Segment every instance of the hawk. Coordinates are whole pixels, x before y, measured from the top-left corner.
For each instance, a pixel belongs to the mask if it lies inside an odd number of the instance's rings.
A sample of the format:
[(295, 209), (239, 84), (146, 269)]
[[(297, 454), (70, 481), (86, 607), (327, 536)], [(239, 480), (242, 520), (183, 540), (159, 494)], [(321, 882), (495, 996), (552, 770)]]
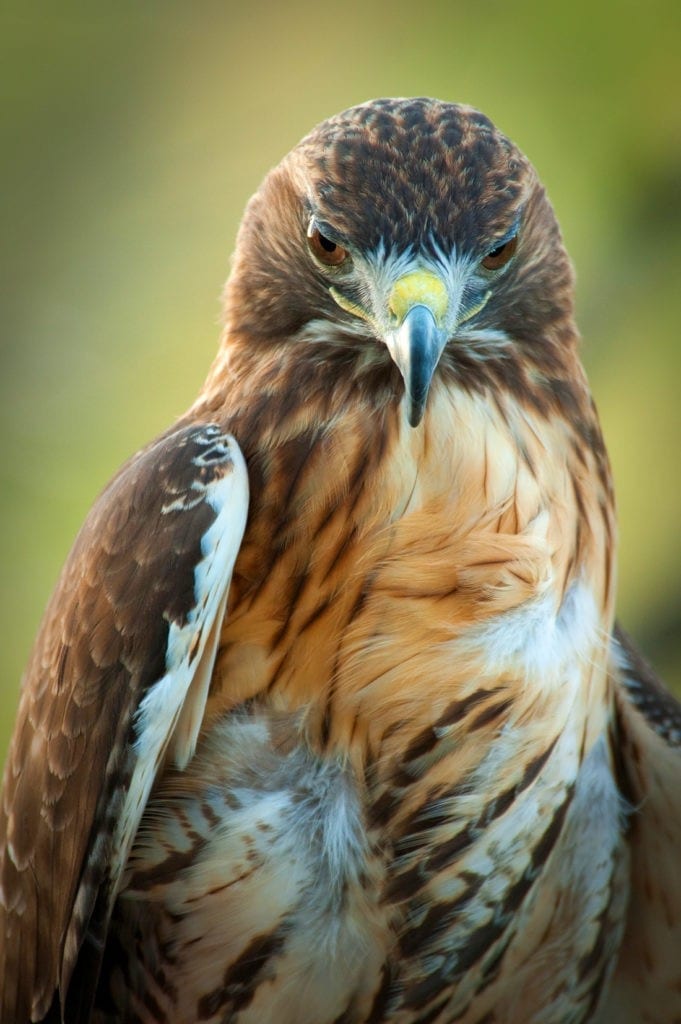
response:
[(44, 617), (26, 674), (1, 797), (2, 1022), (369, 1024), (577, 1024), (593, 1021), (668, 1024), (681, 1020), (681, 710), (614, 624), (616, 527), (611, 475), (596, 412), (578, 356), (572, 271), (550, 203), (529, 161), (485, 116), (470, 108), (424, 98), (377, 100), (353, 108), (317, 126), (267, 177), (245, 211), (225, 300), (225, 323), (220, 352), (195, 403), (177, 423), (127, 462), (97, 500), (74, 545)]

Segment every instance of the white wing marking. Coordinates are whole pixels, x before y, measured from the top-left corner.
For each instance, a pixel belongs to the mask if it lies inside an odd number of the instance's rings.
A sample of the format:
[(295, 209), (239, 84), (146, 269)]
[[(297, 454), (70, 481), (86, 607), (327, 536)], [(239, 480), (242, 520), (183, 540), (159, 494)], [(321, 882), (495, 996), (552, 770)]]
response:
[(164, 676), (149, 688), (136, 713), (137, 739), (135, 745), (136, 761), (128, 791), (118, 823), (113, 847), (116, 855), (111, 877), (119, 880), (158, 770), (165, 757), (170, 756), (179, 768), (184, 768), (194, 753), (205, 707), (233, 570), (244, 534), (248, 508), (248, 480), (245, 460), (236, 442), (229, 438), (232, 471), (206, 486), (205, 499), (217, 513), (215, 520), (202, 539), (201, 548), (203, 557), (194, 570), (195, 602), (183, 627), (172, 621), (169, 628)]

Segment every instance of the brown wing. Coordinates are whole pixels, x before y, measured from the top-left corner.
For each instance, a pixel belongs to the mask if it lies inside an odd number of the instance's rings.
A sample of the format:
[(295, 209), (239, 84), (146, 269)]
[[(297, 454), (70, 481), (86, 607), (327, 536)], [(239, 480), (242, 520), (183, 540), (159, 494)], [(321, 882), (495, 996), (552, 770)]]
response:
[(182, 766), (191, 757), (202, 717), (232, 570), (242, 538), (248, 503), (246, 468), (236, 442), (213, 425), (200, 424), (173, 430), (131, 459), (99, 497), (79, 534), (45, 614), (26, 673), (16, 726), (5, 772), (0, 818), (0, 1021), (18, 1024), (45, 1019), (87, 1021), (116, 885), (160, 762), (168, 755)]
[(677, 1024), (681, 1019), (681, 705), (667, 691), (619, 628), (613, 642), (613, 666), (623, 787), (631, 806), (629, 833), (631, 856), (631, 886), (629, 908), (621, 954), (613, 981), (611, 995), (602, 1021), (626, 1024)]

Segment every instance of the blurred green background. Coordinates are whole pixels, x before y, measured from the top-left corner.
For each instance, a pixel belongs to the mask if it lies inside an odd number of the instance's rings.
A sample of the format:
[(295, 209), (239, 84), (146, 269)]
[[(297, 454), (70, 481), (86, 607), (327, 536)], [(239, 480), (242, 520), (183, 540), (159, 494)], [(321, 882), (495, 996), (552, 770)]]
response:
[(71, 542), (94, 496), (121, 461), (175, 418), (191, 402), (208, 369), (218, 341), (219, 296), (241, 211), (264, 174), (317, 120), (375, 95), (429, 94), (475, 104), (491, 116), (532, 158), (551, 195), (578, 273), (578, 307), (587, 364), (614, 466), (621, 522), (620, 615), (672, 686), (681, 685), (681, 559), (679, 442), (681, 438), (681, 281), (681, 3), (670, 2), (474, 3), (278, 3), (144, 2), (41, 5), (12, 0), (4, 5), (0, 30), (3, 130), (3, 176), (0, 506), (2, 513), (0, 595), (0, 758), (4, 758), (22, 671), (39, 618)]

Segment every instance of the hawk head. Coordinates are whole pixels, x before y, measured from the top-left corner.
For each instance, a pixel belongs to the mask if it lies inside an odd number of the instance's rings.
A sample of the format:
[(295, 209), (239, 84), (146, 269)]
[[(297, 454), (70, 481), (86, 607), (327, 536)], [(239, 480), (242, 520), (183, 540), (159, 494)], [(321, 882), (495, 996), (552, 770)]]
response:
[(433, 377), (454, 377), (463, 388), (481, 386), (489, 373), (512, 378), (520, 388), (535, 389), (537, 380), (562, 377), (561, 366), (574, 360), (576, 332), (572, 317), (572, 271), (550, 203), (528, 160), (486, 117), (473, 108), (424, 98), (375, 100), (350, 109), (320, 124), (271, 172), (249, 204), (240, 231), (232, 276), (227, 287), (227, 335), (244, 337), (259, 350), (267, 342), (310, 345), (318, 358), (330, 345), (353, 352), (358, 366), (400, 371), (409, 423), (416, 427), (422, 419)]

